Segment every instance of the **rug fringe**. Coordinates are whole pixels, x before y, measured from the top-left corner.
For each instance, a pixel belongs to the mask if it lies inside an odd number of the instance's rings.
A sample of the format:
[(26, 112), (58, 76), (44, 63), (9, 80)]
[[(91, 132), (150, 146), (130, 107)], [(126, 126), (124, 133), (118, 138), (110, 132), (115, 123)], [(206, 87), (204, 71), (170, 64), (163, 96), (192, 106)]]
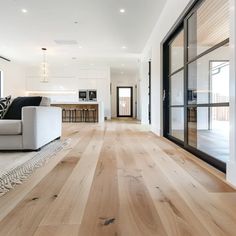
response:
[(67, 139), (63, 141), (59, 140), (54, 142), (50, 144), (44, 148), (32, 158), (24, 163), (16, 167), (11, 169), (7, 172), (3, 170), (0, 171), (0, 197), (2, 196), (12, 189), (17, 185), (21, 184), (37, 169), (45, 165), (51, 159), (56, 156), (57, 153), (65, 148), (69, 144), (71, 140)]

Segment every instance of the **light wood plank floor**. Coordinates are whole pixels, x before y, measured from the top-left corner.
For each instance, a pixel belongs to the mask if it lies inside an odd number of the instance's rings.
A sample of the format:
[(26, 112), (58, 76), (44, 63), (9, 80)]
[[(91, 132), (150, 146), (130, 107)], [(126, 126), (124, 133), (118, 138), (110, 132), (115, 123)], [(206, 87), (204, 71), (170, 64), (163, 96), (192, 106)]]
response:
[(225, 175), (216, 170), (170, 142), (151, 133), (143, 126), (133, 121), (115, 121), (102, 124), (64, 124), (64, 137), (71, 138), (70, 147), (60, 153), (49, 163), (44, 167), (36, 171), (27, 182), (18, 186), (0, 199), (0, 236), (90, 236), (94, 235), (103, 236), (147, 236), (156, 235), (183, 236), (187, 235), (202, 236), (227, 236), (236, 236), (236, 190), (225, 183)]

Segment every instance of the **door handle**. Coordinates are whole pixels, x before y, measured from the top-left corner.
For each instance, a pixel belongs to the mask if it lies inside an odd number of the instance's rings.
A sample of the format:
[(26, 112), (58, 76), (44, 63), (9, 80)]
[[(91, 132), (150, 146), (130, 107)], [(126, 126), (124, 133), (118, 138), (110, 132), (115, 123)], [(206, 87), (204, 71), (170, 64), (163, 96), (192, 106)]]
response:
[(164, 102), (166, 98), (166, 90), (163, 90), (163, 99), (162, 97), (163, 101)]

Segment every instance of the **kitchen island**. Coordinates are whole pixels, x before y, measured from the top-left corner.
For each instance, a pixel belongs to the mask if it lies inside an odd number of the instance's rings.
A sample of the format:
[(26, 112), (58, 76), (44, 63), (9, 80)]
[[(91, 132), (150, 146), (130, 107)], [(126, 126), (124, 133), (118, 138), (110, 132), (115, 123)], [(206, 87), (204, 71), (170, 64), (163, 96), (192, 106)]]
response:
[[(94, 120), (94, 122), (103, 123), (104, 121), (104, 107), (103, 102), (86, 101), (83, 101), (79, 102), (52, 102), (51, 106), (61, 107), (65, 113), (65, 111), (72, 112), (68, 114), (73, 114), (72, 119), (69, 119), (68, 122), (74, 122), (81, 121), (79, 122), (86, 121), (84, 122)], [(85, 118), (81, 119), (81, 110), (83, 111), (83, 117), (84, 115), (85, 114), (84, 112), (88, 111), (92, 111), (87, 113), (88, 114), (88, 118), (87, 119)], [(94, 118), (95, 115), (95, 120)]]

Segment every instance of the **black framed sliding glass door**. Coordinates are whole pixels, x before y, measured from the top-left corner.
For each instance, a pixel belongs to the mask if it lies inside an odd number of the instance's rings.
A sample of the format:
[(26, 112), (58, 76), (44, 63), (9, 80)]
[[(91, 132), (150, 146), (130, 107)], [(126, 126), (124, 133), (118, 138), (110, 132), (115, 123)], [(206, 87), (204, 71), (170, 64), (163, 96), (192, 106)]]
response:
[(229, 0), (218, 1), (205, 0), (203, 1), (197, 1), (180, 22), (178, 26), (170, 35), (163, 45), (163, 85), (164, 127), (164, 136), (177, 143), (223, 171), (225, 171), (225, 164), (229, 156), (229, 53)]

